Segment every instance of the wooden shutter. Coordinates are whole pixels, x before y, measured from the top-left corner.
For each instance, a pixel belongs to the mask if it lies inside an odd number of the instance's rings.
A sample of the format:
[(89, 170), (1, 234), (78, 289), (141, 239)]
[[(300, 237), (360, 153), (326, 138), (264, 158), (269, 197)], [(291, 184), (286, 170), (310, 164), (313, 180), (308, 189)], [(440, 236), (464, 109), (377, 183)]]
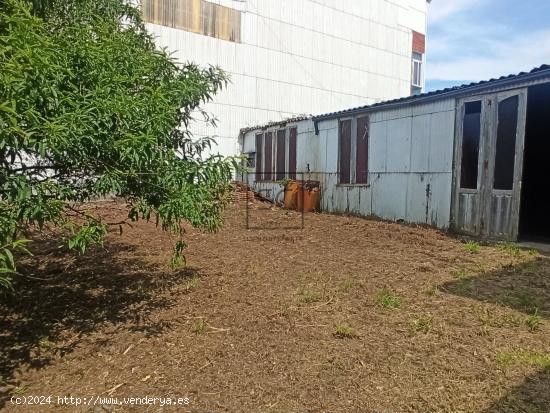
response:
[(282, 129), (277, 131), (276, 152), (276, 180), (281, 180), (285, 179), (286, 175), (286, 129)]
[(351, 143), (351, 119), (340, 122), (339, 150), (339, 184), (350, 184), (350, 173)]
[(368, 117), (361, 117), (357, 119), (357, 126), (356, 149), (356, 184), (364, 184), (368, 183)]
[(263, 144), (263, 134), (257, 134), (256, 137), (256, 161), (255, 168), (256, 172), (254, 181), (259, 181), (263, 180), (262, 167)]
[(289, 175), (289, 179), (296, 179), (297, 159), (297, 128), (290, 128), (289, 141), (289, 160), (288, 165)]
[(267, 181), (273, 180), (273, 161), (272, 157), (273, 153), (273, 133), (268, 131), (265, 135), (264, 147), (265, 157), (265, 161), (263, 179)]

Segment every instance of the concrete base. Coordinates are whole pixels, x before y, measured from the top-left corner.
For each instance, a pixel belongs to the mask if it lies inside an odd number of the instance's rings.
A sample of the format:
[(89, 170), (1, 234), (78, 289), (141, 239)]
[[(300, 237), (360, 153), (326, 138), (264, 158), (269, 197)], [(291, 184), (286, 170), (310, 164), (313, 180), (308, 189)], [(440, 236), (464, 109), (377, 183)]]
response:
[(527, 248), (536, 250), (545, 255), (550, 255), (550, 243), (528, 242), (520, 242), (519, 241), (518, 246), (522, 248)]

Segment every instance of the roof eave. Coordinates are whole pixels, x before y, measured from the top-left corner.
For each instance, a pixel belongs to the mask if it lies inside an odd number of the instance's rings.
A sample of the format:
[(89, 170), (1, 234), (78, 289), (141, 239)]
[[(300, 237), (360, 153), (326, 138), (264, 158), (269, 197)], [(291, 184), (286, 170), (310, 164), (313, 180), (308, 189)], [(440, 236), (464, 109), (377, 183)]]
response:
[(442, 92), (436, 94), (417, 97), (405, 98), (403, 100), (373, 105), (317, 116), (313, 116), (312, 119), (315, 123), (322, 121), (340, 118), (346, 116), (352, 116), (358, 114), (397, 108), (408, 105), (415, 105), (428, 103), (439, 100), (450, 98), (455, 98), (490, 89), (503, 87), (510, 85), (528, 82), (546, 78), (550, 78), (550, 69), (531, 73), (527, 73), (523, 75), (510, 78), (500, 79), (490, 81), (464, 88)]

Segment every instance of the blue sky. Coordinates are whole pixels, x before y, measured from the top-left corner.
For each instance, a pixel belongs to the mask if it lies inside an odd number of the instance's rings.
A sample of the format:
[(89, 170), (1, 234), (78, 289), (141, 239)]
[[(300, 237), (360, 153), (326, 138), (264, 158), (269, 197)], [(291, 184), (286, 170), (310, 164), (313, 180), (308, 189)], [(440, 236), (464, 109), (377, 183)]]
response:
[(544, 63), (550, 63), (550, 0), (432, 0), (429, 8), (426, 89), (432, 90), (473, 81), (486, 80), (495, 77), (529, 70)]

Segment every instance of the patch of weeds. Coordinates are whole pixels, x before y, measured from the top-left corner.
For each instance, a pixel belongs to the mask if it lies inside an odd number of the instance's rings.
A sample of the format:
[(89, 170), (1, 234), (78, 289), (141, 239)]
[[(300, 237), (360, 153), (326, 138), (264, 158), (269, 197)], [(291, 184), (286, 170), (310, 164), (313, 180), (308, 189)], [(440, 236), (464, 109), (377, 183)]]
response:
[(502, 368), (506, 368), (510, 366), (515, 362), (515, 358), (513, 353), (508, 352), (502, 352), (497, 355), (496, 360), (497, 364)]
[(538, 257), (540, 254), (538, 250), (534, 249), (527, 249), (527, 254), (534, 257)]
[(300, 301), (304, 303), (309, 304), (317, 302), (321, 300), (322, 296), (322, 294), (316, 291), (311, 290), (307, 289), (303, 289), (300, 293)]
[(513, 243), (504, 243), (499, 245), (499, 249), (517, 258), (521, 256), (521, 249), (517, 244)]
[(192, 277), (185, 282), (184, 287), (185, 292), (189, 292), (194, 289), (199, 285), (200, 281), (199, 277), (195, 276)]
[(347, 279), (343, 281), (340, 286), (340, 290), (343, 292), (349, 292), (353, 287), (353, 282), (351, 279)]
[(475, 266), (475, 271), (479, 273), (484, 273), (488, 271), (489, 271), (489, 267), (485, 264), (483, 263), (476, 263)]
[(197, 334), (202, 334), (206, 332), (207, 328), (207, 323), (202, 319), (198, 319), (200, 320), (195, 321), (192, 326), (192, 331)]
[(472, 278), (465, 278), (459, 280), (454, 283), (453, 287), (453, 291), (459, 294), (467, 294), (471, 293), (472, 288), (471, 284), (472, 280)]
[(518, 327), (521, 325), (522, 321), (520, 317), (514, 314), (509, 314), (499, 315), (495, 314), (488, 308), (484, 308), (478, 313), (478, 318), (481, 323), (483, 327), (503, 328), (508, 327)]
[(465, 250), (471, 254), (479, 254), (481, 250), (480, 245), (478, 242), (470, 241), (464, 245)]
[(401, 307), (402, 303), (402, 299), (388, 290), (384, 288), (376, 297), (376, 301), (377, 305), (386, 309), (397, 309)]
[(538, 331), (542, 323), (541, 317), (538, 314), (538, 309), (536, 309), (534, 314), (529, 316), (525, 319), (525, 323), (529, 329), (529, 330), (533, 332)]
[(519, 349), (517, 350), (502, 352), (498, 354), (496, 360), (499, 365), (504, 368), (509, 367), (515, 364), (534, 366), (544, 369), (550, 368), (550, 354), (535, 351)]
[(30, 387), (30, 385), (26, 384), (15, 388), (12, 392), (13, 395), (23, 395)]
[(485, 337), (489, 337), (490, 335), (490, 330), (487, 325), (483, 325), (480, 327), (479, 334), (480, 336)]
[(51, 341), (50, 341), (48, 337), (42, 337), (39, 341), (38, 345), (41, 351), (48, 351), (52, 350), (55, 346), (55, 344)]
[(429, 296), (433, 296), (437, 294), (438, 290), (437, 286), (436, 284), (432, 284), (424, 290), (424, 294), (428, 295)]
[(345, 325), (341, 325), (337, 326), (334, 333), (333, 334), (336, 338), (343, 339), (350, 339), (357, 338), (358, 336), (356, 332), (350, 327)]
[(412, 319), (410, 323), (411, 328), (414, 333), (419, 333), (428, 334), (432, 330), (433, 326), (433, 316), (430, 314), (422, 314)]
[(465, 267), (458, 267), (451, 272), (451, 274), (454, 278), (463, 279), (468, 277), (468, 269)]
[(540, 299), (533, 294), (527, 291), (524, 291), (514, 296), (518, 305), (524, 309), (531, 312), (531, 311), (536, 312), (541, 307), (541, 303)]

